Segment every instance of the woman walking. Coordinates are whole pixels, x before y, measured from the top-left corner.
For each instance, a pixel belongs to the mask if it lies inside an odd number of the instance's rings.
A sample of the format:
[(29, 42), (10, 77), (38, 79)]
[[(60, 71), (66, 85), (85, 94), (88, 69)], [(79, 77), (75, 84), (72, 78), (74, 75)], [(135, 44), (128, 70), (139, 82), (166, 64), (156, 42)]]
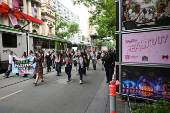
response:
[(57, 72), (57, 76), (59, 76), (61, 64), (61, 60), (60, 55), (59, 53), (56, 53), (55, 62), (55, 68)]
[(73, 56), (74, 65), (76, 73), (75, 75), (79, 75), (78, 74), (77, 62), (78, 56), (78, 52), (75, 52), (75, 54)]
[(77, 64), (78, 63), (79, 64), (79, 68), (80, 82), (78, 83), (83, 84), (83, 80), (84, 66), (84, 62), (83, 53), (80, 53), (79, 56)]
[(68, 81), (66, 82), (70, 82), (71, 80), (71, 76), (72, 64), (71, 60), (68, 56), (66, 57), (65, 58), (65, 63), (64, 61), (65, 65), (65, 72), (68, 76)]
[(46, 61), (47, 68), (47, 72), (51, 71), (51, 67), (50, 67), (52, 63), (52, 57), (50, 53), (50, 51), (49, 49), (45, 57)]
[(36, 74), (36, 79), (34, 83), (33, 81), (33, 84), (37, 85), (37, 83), (40, 77), (42, 79), (41, 82), (44, 82), (43, 75), (44, 62), (43, 61), (43, 56), (38, 53), (35, 53), (34, 55), (35, 57), (33, 61), (30, 65), (31, 65), (36, 62), (36, 68), (35, 66)]

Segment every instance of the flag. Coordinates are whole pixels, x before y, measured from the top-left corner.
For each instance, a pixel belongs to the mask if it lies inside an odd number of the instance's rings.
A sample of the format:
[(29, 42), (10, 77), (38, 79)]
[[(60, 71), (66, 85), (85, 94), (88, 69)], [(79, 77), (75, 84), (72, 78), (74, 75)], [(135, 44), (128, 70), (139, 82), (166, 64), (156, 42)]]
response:
[(18, 7), (16, 8), (20, 7), (19, 0), (12, 0), (12, 7), (14, 8)]

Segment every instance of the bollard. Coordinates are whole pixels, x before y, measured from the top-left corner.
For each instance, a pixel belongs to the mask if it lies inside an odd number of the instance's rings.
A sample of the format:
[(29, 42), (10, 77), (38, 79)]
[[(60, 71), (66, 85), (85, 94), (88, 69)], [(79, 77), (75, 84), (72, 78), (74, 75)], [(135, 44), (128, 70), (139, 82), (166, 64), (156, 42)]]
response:
[(121, 84), (116, 84), (117, 81), (111, 81), (109, 86), (110, 90), (110, 113), (116, 113), (116, 87), (117, 87)]

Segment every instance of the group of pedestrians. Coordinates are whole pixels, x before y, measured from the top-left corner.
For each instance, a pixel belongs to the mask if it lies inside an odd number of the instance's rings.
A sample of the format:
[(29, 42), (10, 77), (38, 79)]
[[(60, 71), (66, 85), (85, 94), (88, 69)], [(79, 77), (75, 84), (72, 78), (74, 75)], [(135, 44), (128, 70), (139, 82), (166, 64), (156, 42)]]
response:
[[(72, 69), (74, 66), (76, 73), (75, 75), (79, 75), (80, 76), (80, 80), (79, 83), (82, 84), (83, 84), (83, 76), (86, 76), (86, 71), (89, 70), (90, 61), (92, 60), (93, 70), (96, 70), (96, 64), (101, 61), (100, 60), (101, 58), (102, 64), (102, 69), (104, 69), (105, 68), (107, 80), (107, 83), (111, 81), (112, 79), (112, 75), (114, 71), (114, 67), (116, 58), (114, 52), (110, 51), (106, 52), (96, 51), (92, 51), (82, 50), (74, 51), (74, 48), (72, 51), (64, 50), (58, 51), (52, 50), (52, 53), (49, 49), (45, 55), (41, 50), (40, 52), (40, 50), (34, 53), (32, 52), (34, 51), (30, 51), (28, 56), (26, 56), (26, 52), (23, 52), (22, 58), (26, 58), (32, 56), (34, 57), (34, 59), (32, 63), (28, 65), (30, 66), (36, 62), (36, 68), (35, 66), (36, 73), (33, 77), (35, 80), (34, 84), (37, 85), (38, 80), (41, 79), (41, 82), (44, 82), (43, 75), (43, 68), (45, 68), (46, 66), (47, 72), (47, 73), (51, 72), (52, 68), (56, 70), (56, 75), (59, 76), (60, 76), (61, 70), (63, 68), (65, 68), (65, 72), (68, 77), (67, 83), (71, 81), (72, 74)], [(12, 66), (13, 56), (15, 56), (13, 53), (13, 51), (10, 51), (9, 58), (9, 64), (7, 72), (4, 75), (4, 77), (8, 78), (9, 75), (12, 70)], [(23, 78), (24, 77), (27, 77), (28, 74), (24, 74)], [(17, 76), (20, 74), (16, 73)]]

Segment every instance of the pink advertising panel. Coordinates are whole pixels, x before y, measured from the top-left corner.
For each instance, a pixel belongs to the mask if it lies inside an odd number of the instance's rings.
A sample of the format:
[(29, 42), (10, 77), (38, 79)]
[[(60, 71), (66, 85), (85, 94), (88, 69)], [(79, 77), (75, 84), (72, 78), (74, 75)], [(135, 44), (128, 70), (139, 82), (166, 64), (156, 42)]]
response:
[(122, 62), (126, 62), (141, 63), (155, 63), (166, 64), (170, 64), (170, 30), (163, 30), (161, 31), (156, 31), (148, 32), (136, 33), (126, 34), (122, 34)]

